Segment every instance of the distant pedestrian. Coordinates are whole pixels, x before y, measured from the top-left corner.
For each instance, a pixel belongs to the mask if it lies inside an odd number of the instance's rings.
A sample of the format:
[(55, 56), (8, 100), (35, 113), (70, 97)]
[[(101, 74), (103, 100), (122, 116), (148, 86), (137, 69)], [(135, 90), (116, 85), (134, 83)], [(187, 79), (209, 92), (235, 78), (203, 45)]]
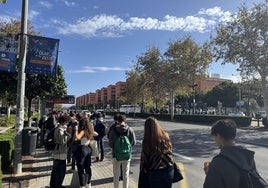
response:
[(136, 144), (136, 137), (134, 131), (127, 125), (126, 120), (126, 116), (124, 115), (119, 115), (117, 121), (118, 122), (115, 128), (111, 129), (111, 131), (109, 135), (109, 144), (113, 151), (113, 170), (114, 176), (113, 180), (114, 184), (114, 188), (119, 188), (119, 184), (120, 168), (122, 164), (123, 176), (123, 188), (128, 188), (129, 186), (129, 175), (131, 156), (129, 159), (123, 160), (117, 160), (116, 155), (116, 148), (117, 138), (118, 140), (120, 136), (126, 136), (132, 146)]
[(59, 124), (57, 128), (55, 129), (54, 133), (54, 137), (56, 145), (55, 149), (52, 152), (53, 164), (50, 181), (50, 188), (63, 188), (62, 184), (66, 173), (66, 169), (67, 149), (67, 143), (71, 136), (69, 129), (67, 132), (67, 128), (68, 118), (65, 116), (61, 116), (59, 119)]
[(219, 120), (213, 124), (211, 130), (211, 134), (219, 148), (221, 149), (219, 154), (214, 157), (211, 162), (204, 162), (204, 170), (206, 174), (205, 181), (202, 188), (244, 188), (248, 187), (244, 184), (247, 183), (241, 179), (242, 177), (239, 168), (241, 168), (246, 171), (251, 170), (256, 171), (254, 156), (254, 152), (245, 148), (241, 146), (236, 146), (235, 142), (236, 132), (236, 124), (233, 120), (226, 119)]
[(94, 128), (94, 132), (95, 130), (98, 134), (99, 135), (94, 137), (94, 139), (97, 141), (99, 153), (100, 153), (100, 159), (99, 156), (97, 156), (95, 161), (93, 162), (99, 162), (103, 161), (104, 157), (104, 151), (103, 138), (105, 135), (106, 128), (104, 124), (102, 114), (100, 113), (98, 113), (96, 117)]
[(84, 119), (80, 119), (79, 124), (79, 126), (75, 126), (75, 138), (76, 140), (80, 140), (80, 145), (78, 146), (76, 156), (77, 164), (80, 187), (83, 188), (86, 186), (87, 188), (91, 188), (91, 179), (92, 175), (91, 166), (91, 158), (92, 150), (89, 146), (90, 141), (93, 139), (93, 136), (97, 136), (97, 134), (94, 130), (92, 125), (90, 124), (88, 120)]
[[(152, 117), (148, 117), (145, 122), (144, 127), (144, 134), (142, 144), (142, 148), (140, 164), (139, 188), (171, 188), (173, 180), (174, 172), (173, 165), (174, 161), (172, 153), (172, 144), (169, 136), (167, 132), (162, 129), (159, 123), (156, 119)], [(147, 179), (141, 182), (141, 178)]]

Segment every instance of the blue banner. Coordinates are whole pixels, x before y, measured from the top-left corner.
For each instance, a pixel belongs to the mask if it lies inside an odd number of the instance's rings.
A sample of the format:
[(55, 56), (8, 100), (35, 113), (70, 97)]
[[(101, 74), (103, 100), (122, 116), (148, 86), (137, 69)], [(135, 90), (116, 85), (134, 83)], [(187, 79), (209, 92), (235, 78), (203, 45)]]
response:
[(18, 39), (17, 35), (9, 34), (5, 34), (1, 36), (0, 37), (0, 70), (10, 72), (15, 72), (16, 70), (17, 57), (18, 43)]
[(26, 62), (25, 73), (33, 73), (43, 75), (47, 75), (49, 76), (56, 75), (57, 68), (57, 64), (59, 45), (59, 39), (55, 39), (29, 35), (28, 38), (28, 49), (26, 58)]

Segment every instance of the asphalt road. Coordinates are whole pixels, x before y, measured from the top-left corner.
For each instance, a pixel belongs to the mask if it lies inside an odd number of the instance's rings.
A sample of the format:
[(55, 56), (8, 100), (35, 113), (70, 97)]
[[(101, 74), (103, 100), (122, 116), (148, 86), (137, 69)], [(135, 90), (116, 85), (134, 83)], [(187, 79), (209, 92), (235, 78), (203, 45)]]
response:
[[(186, 177), (184, 182), (174, 184), (173, 187), (188, 188), (202, 188), (205, 177), (203, 170), (203, 163), (206, 161), (210, 161), (219, 151), (219, 150), (210, 135), (210, 126), (199, 125), (180, 123), (160, 121), (161, 126), (167, 131), (169, 132), (173, 146), (173, 153), (177, 162), (182, 163)], [(268, 180), (268, 132), (267, 130), (251, 129), (238, 129), (237, 134), (237, 144), (242, 145), (255, 152), (255, 158), (257, 167), (261, 175)], [(137, 139), (137, 145), (133, 149), (133, 158), (131, 162), (131, 176), (138, 179), (140, 154), (141, 148), (141, 143), (143, 136), (144, 119), (136, 119), (128, 118), (127, 121), (128, 125), (134, 129)], [(107, 118), (107, 122), (111, 122), (111, 119)]]

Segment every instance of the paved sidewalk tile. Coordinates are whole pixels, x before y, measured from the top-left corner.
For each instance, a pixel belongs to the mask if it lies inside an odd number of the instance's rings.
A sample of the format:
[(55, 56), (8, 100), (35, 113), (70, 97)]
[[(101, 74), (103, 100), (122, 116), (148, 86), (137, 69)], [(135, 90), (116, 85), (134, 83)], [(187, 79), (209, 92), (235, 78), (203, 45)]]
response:
[[(50, 175), (52, 167), (52, 160), (49, 153), (47, 152), (43, 149), (37, 149), (36, 154), (35, 161), (33, 164), (32, 168), (36, 170), (32, 174), (33, 178), (29, 180), (29, 188), (42, 188), (49, 187)], [(92, 187), (101, 188), (112, 188), (113, 186), (113, 178), (112, 163), (111, 159), (107, 158), (102, 162), (92, 163)], [(73, 176), (73, 171), (72, 173), (71, 168), (68, 164), (67, 168), (67, 172), (64, 181), (63, 185), (69, 187), (71, 187), (75, 188), (75, 186), (71, 186), (71, 184)], [(136, 188), (137, 186), (137, 181), (134, 180), (130, 178), (130, 188)], [(79, 188), (79, 186), (76, 187)]]

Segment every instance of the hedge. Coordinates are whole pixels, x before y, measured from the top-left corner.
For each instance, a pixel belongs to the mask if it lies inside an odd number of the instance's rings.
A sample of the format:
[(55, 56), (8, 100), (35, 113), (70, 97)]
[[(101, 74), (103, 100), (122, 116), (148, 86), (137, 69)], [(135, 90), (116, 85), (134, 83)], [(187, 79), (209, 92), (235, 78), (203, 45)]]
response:
[[(250, 126), (252, 118), (249, 116), (242, 117), (240, 116), (233, 116), (215, 115), (175, 115), (173, 121), (178, 122), (191, 123), (206, 124), (210, 125), (216, 121), (222, 119), (231, 119), (235, 121), (238, 127), (246, 127)], [(171, 121), (171, 117), (170, 114), (157, 114), (137, 113), (129, 113), (129, 116), (132, 117), (146, 118), (150, 116), (154, 116), (156, 118), (160, 120), (167, 121)]]
[(10, 129), (5, 132), (1, 134), (0, 135), (0, 155), (2, 156), (1, 159), (1, 170), (4, 171), (11, 165), (14, 157), (14, 139), (15, 137), (14, 130), (15, 132), (14, 128), (12, 129)]

